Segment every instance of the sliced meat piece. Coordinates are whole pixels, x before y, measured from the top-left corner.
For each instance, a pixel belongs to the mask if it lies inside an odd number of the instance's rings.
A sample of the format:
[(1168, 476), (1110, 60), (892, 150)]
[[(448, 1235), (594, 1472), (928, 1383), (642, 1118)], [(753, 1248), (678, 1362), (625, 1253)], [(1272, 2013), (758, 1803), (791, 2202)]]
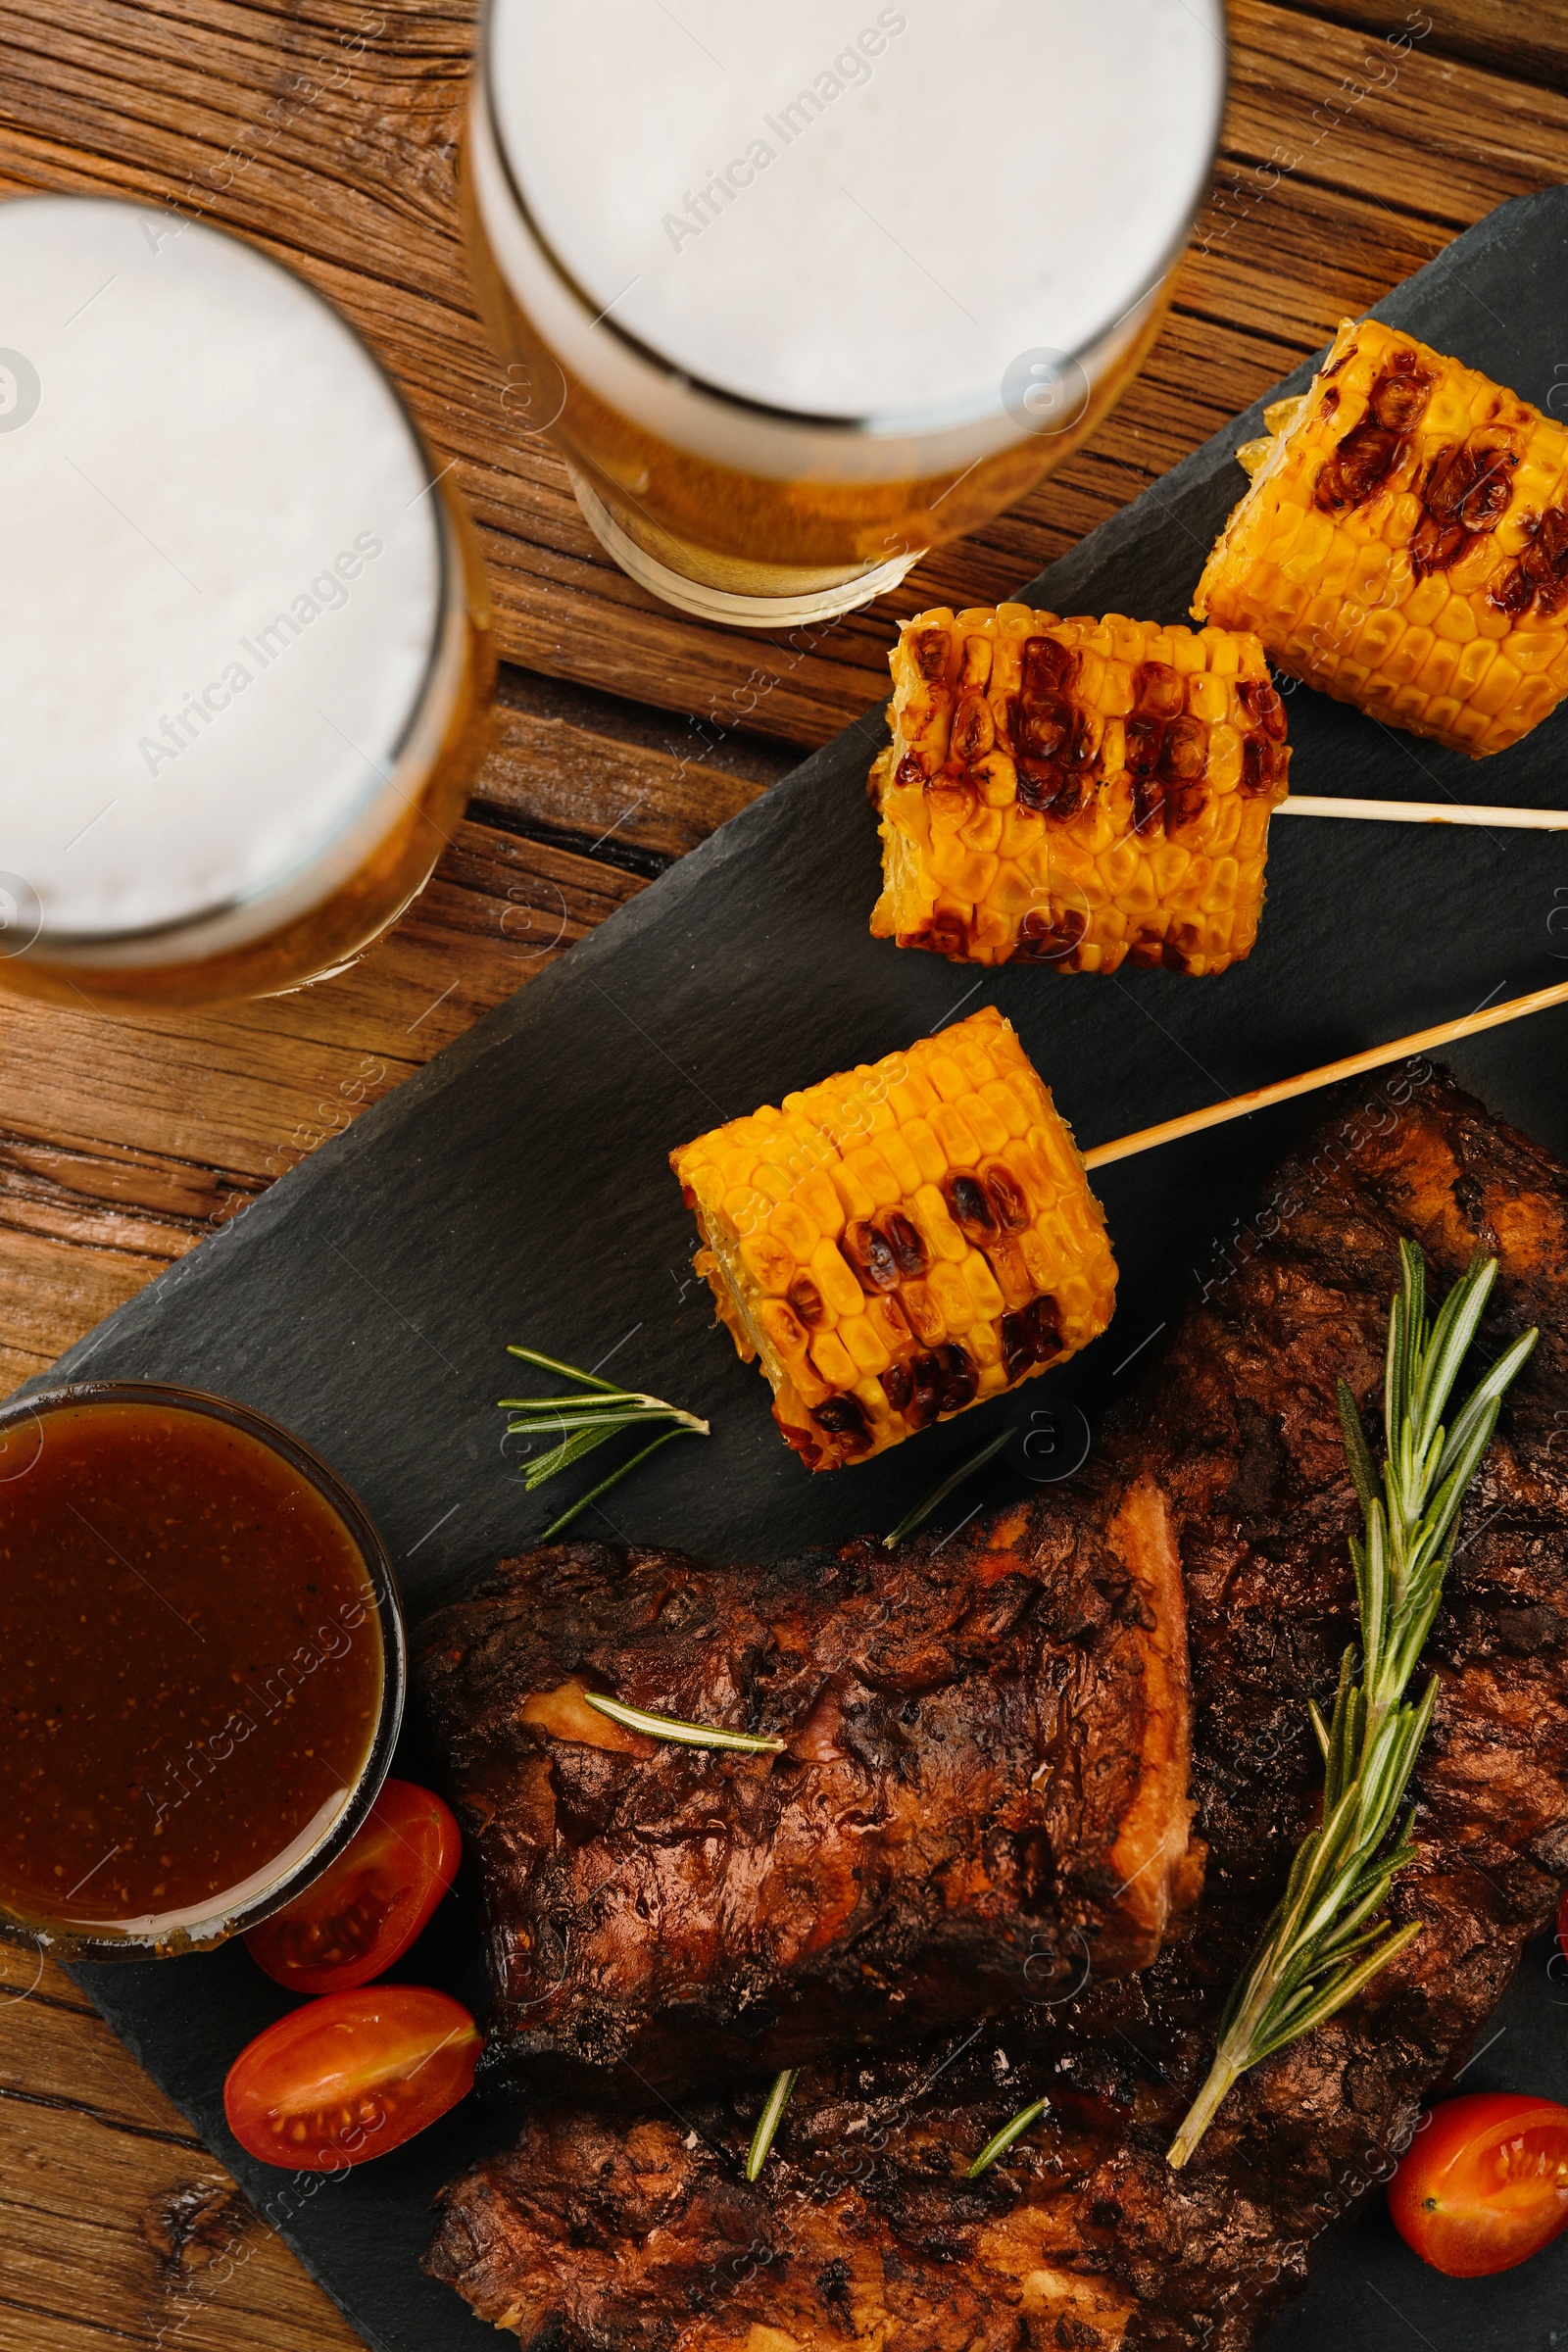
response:
[(1126, 2286), (1083, 2267), (1077, 2205), (1097, 2145), (1094, 2135), (1053, 2134), (1058, 2176), (1048, 2183), (1032, 2147), (1022, 2164), (1044, 2192), (1038, 2201), (1019, 2197), (1016, 2178), (995, 2173), (967, 2186), (954, 2181), (955, 2146), (982, 2110), (939, 2100), (884, 2061), (878, 2099), (854, 2098), (826, 2068), (799, 2092), (788, 2146), (756, 2189), (744, 2184), (745, 2130), (737, 2117), (699, 2107), (689, 2128), (663, 2117), (617, 2129), (584, 2109), (530, 2120), (518, 2148), (469, 2172), (447, 2195), (442, 2231), (425, 2267), (456, 2284), (481, 2318), (516, 2332), (523, 2343), (657, 2352), (777, 2352), (891, 2345), (913, 2352), (1009, 2352), (1025, 2341), (1079, 2352), (1112, 2352), (1137, 2306)]
[[(417, 1635), (414, 1668), (483, 1886), (494, 1996), (487, 2074), (532, 2093), (628, 2066), (654, 2085), (789, 2065), (838, 2047), (879, 2044), (1081, 1979), (1148, 1964), (1174, 1899), (1195, 1889), (1188, 1848), (1189, 1704), (1180, 1568), (1160, 1490), (1138, 1476), (1091, 1500), (1024, 1506), (948, 1543), (911, 1544), (897, 1559), (865, 1543), (781, 1570), (710, 1569), (678, 1554), (565, 1544), (505, 1562), (480, 1595), (442, 1610)], [(779, 1755), (705, 1751), (630, 1734), (587, 1705), (590, 1689), (661, 1714), (783, 1737)]]
[[(619, 2341), (664, 2352), (774, 2352), (869, 2342), (880, 2352), (1113, 2351), (1246, 2352), (1305, 2271), (1314, 2244), (1393, 2169), (1426, 2094), (1458, 2065), (1555, 1902), (1568, 1839), (1568, 1171), (1440, 1077), (1419, 1069), (1404, 1095), (1348, 1093), (1320, 1133), (1282, 1169), (1232, 1266), (1186, 1318), (1167, 1355), (1110, 1421), (1088, 1493), (1103, 1501), (1136, 1470), (1170, 1498), (1187, 1577), (1196, 1724), (1193, 1785), (1210, 1856), (1205, 1895), (1146, 1972), (1042, 2002), (917, 2056), (845, 2059), (803, 2076), (760, 2184), (744, 2186), (744, 2150), (765, 2084), (631, 2127), (577, 2108), (533, 2121), (517, 2148), (454, 2182), (427, 2267), (528, 2344), (599, 2352)], [(1321, 1787), (1304, 1698), (1327, 1696), (1354, 1617), (1345, 1540), (1357, 1521), (1335, 1415), (1334, 1381), (1344, 1374), (1372, 1415), (1400, 1233), (1420, 1241), (1440, 1290), (1481, 1246), (1502, 1260), (1487, 1350), (1535, 1321), (1543, 1334), (1466, 1505), (1432, 1656), (1442, 1684), (1435, 1728), (1417, 1774), (1419, 1861), (1396, 1887), (1392, 1913), (1425, 1931), (1353, 2007), (1243, 2081), (1183, 2175), (1170, 2174), (1162, 2152), (1210, 2061), (1217, 2019)], [(1001, 2123), (1042, 2095), (1050, 2112), (978, 2184), (963, 2169)]]

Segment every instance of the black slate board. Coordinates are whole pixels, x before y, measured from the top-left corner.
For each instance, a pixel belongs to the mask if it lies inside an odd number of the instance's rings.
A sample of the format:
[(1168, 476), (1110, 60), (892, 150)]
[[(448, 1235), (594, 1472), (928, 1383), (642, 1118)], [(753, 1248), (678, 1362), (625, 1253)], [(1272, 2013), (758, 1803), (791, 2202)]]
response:
[[(688, 1276), (692, 1235), (664, 1155), (699, 1130), (838, 1068), (876, 1056), (987, 1001), (1007, 1012), (1085, 1146), (1565, 975), (1568, 845), (1560, 837), (1288, 821), (1274, 827), (1269, 907), (1252, 960), (1217, 983), (1132, 971), (1112, 981), (1025, 970), (982, 976), (868, 939), (877, 852), (861, 785), (882, 722), (858, 723), (67, 1355), (60, 1373), (174, 1378), (260, 1405), (320, 1448), (359, 1493), (388, 1539), (416, 1614), (466, 1568), (518, 1545), (561, 1506), (553, 1490), (529, 1503), (503, 1453), (494, 1399), (514, 1387), (504, 1343), (521, 1339), (677, 1397), (715, 1419), (714, 1439), (670, 1448), (610, 1502), (616, 1530), (715, 1554), (767, 1556), (889, 1524), (996, 1419), (998, 1406), (860, 1468), (811, 1480), (776, 1438), (757, 1372), (741, 1367)], [(237, 1949), (170, 1964), (78, 1972), (108, 2018), (379, 2352), (472, 2352), (494, 2337), (417, 2271), (432, 2191), (468, 2157), (508, 2137), (507, 2119), (472, 2108), (348, 2180), (305, 2182), (252, 2164), (223, 2131), (220, 2081), (242, 2042), (288, 2004)], [(1297, 1104), (1106, 1170), (1100, 1182), (1123, 1272), (1114, 1329), (1054, 1384), (1093, 1408), (1129, 1377), (1123, 1363), (1189, 1297), (1269, 1165), (1314, 1115)], [(1421, 2268), (1378, 2212), (1322, 2247), (1310, 2292), (1269, 2339), (1278, 2352), (1381, 2346), (1413, 2332), (1438, 2352), (1546, 2347), (1568, 2287), (1568, 2242), (1501, 2280), (1457, 2286)], [(1568, 188), (1501, 207), (1376, 310), (1544, 405), (1559, 382), (1568, 269)], [(1053, 609), (1183, 618), (1206, 550), (1243, 484), (1232, 452), (1260, 429), (1260, 403), (1023, 593)], [(1568, 710), (1482, 769), (1301, 690), (1289, 705), (1299, 790), (1548, 805), (1568, 797)], [(1568, 1155), (1567, 1012), (1469, 1043), (1451, 1063), (1497, 1111)], [(1568, 1985), (1552, 1985), (1538, 1948), (1464, 2084), (1568, 2096)], [(400, 1974), (466, 1986), (474, 1952), (460, 1901)], [(1305, 367), (1270, 397), (1305, 386)]]

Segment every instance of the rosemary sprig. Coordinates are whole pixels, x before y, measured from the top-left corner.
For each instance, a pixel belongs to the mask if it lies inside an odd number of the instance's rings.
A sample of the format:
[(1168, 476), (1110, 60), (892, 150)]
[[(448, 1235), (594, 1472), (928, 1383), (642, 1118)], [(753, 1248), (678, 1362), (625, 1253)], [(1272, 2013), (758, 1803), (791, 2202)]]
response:
[(1410, 1811), (1396, 1821), (1435, 1706), (1436, 1677), (1412, 1705), (1404, 1696), (1440, 1603), (1463, 1496), (1494, 1434), (1501, 1399), (1537, 1342), (1535, 1329), (1523, 1334), (1489, 1370), (1447, 1430), (1442, 1420), (1495, 1278), (1496, 1261), (1477, 1255), (1437, 1315), (1428, 1320), (1422, 1252), (1401, 1239), (1401, 1285), (1392, 1303), (1386, 1356), (1384, 1414), (1387, 1456), (1380, 1479), (1348, 1385), (1337, 1391), (1346, 1446), (1363, 1516), (1363, 1536), (1350, 1542), (1363, 1642), (1360, 1678), (1353, 1648), (1344, 1654), (1332, 1721), (1309, 1709), (1326, 1767), (1321, 1823), (1298, 1847), (1283, 1895), (1224, 2011), (1214, 2064), (1167, 2154), (1173, 2169), (1186, 2164), (1231, 2086), (1244, 2072), (1327, 2020), (1422, 1931), (1418, 1921), (1393, 1932), (1379, 1915), (1396, 1875), (1413, 1858)]
[(985, 2144), (965, 2173), (965, 2180), (974, 2180), (983, 2175), (1003, 2154), (1006, 2152), (1049, 2108), (1051, 2103), (1049, 2097), (1042, 2097), (1019, 2112)]
[(765, 2163), (790, 2097), (798, 2081), (799, 2069), (782, 2071), (775, 2079), (755, 2129), (747, 2159), (746, 2176), (748, 2182), (756, 2182)]
[(709, 1749), (719, 1749), (750, 1753), (781, 1753), (787, 1742), (781, 1738), (702, 1725), (634, 1707), (594, 1690), (583, 1690), (585, 1704), (626, 1728), (667, 1742)]
[(662, 1445), (681, 1435), (710, 1435), (710, 1423), (648, 1394), (619, 1388), (578, 1368), (526, 1348), (514, 1346), (506, 1351), (536, 1367), (579, 1385), (578, 1395), (501, 1399), (499, 1408), (526, 1417), (509, 1423), (507, 1436), (559, 1432), (559, 1443), (526, 1467), (524, 1489), (531, 1492), (626, 1429), (658, 1429), (662, 1433), (613, 1470), (550, 1524), (540, 1541), (551, 1540)]
[(932, 1488), (899, 1522), (883, 1541), (884, 1548), (892, 1549), (919, 1529), (947, 1497), (959, 1486), (1002, 1451), (1010, 1441), (1013, 1431), (1010, 1424)]

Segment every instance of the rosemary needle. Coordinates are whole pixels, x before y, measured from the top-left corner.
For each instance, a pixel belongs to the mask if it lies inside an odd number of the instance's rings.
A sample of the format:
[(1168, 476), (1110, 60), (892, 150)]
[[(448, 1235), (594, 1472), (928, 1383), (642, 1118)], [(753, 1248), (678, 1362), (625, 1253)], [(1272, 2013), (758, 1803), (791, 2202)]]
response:
[(979, 2179), (1050, 2107), (1049, 2097), (1043, 2097), (1019, 2112), (989, 2140), (966, 2171), (965, 2180)]
[(891, 1549), (918, 1529), (956, 1489), (1003, 1450), (1014, 1433), (1010, 1424), (935, 1486), (896, 1526), (883, 1541), (884, 1547)]
[(786, 2107), (798, 2080), (799, 2069), (782, 2071), (776, 2078), (758, 2121), (750, 2146), (746, 2166), (746, 2180), (755, 2183), (764, 2166)]
[(570, 1505), (542, 1532), (539, 1542), (549, 1543), (568, 1526), (601, 1495), (615, 1485), (662, 1446), (673, 1439), (690, 1433), (677, 1428), (665, 1431)]
[(1222, 2015), (1215, 2060), (1167, 2155), (1174, 2170), (1184, 2166), (1239, 2076), (1328, 2019), (1422, 1932), (1419, 1921), (1394, 1932), (1380, 1915), (1396, 1875), (1414, 1857), (1411, 1811), (1396, 1819), (1431, 1719), (1438, 1686), (1435, 1675), (1413, 1705), (1404, 1696), (1439, 1607), (1464, 1495), (1491, 1441), (1503, 1396), (1537, 1342), (1529, 1330), (1491, 1367), (1448, 1428), (1442, 1421), (1496, 1274), (1496, 1261), (1477, 1255), (1433, 1321), (1427, 1317), (1422, 1252), (1400, 1240), (1401, 1279), (1391, 1307), (1386, 1355), (1384, 1412), (1387, 1456), (1380, 1480), (1350, 1390), (1341, 1381), (1338, 1400), (1346, 1447), (1363, 1518), (1363, 1536), (1350, 1539), (1363, 1648), (1359, 1681), (1354, 1649), (1345, 1651), (1331, 1723), (1309, 1709), (1326, 1767), (1321, 1821), (1298, 1848), (1284, 1893)]
[(661, 1434), (598, 1483), (553, 1521), (540, 1541), (554, 1540), (581, 1513), (672, 1437), (710, 1434), (710, 1423), (650, 1394), (622, 1389), (575, 1366), (524, 1347), (513, 1346), (507, 1351), (537, 1368), (576, 1385), (576, 1393), (562, 1396), (514, 1397), (500, 1400), (500, 1408), (520, 1416), (510, 1423), (506, 1435), (536, 1439), (546, 1430), (559, 1441), (524, 1469), (524, 1487), (530, 1493), (624, 1430), (660, 1429)]
[(628, 1729), (670, 1743), (750, 1753), (782, 1753), (787, 1743), (780, 1738), (701, 1725), (634, 1707), (607, 1695), (587, 1690), (582, 1694), (587, 1705)]

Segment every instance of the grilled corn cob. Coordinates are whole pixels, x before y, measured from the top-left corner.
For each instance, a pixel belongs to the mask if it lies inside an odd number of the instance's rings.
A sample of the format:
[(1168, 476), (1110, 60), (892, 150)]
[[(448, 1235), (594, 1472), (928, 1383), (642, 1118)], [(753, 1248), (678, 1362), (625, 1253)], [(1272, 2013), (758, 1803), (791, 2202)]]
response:
[(1192, 608), (1195, 616), (1256, 632), (1277, 664), (1377, 717), (1479, 758), (1502, 749), (1532, 730), (1568, 691), (1568, 430), (1477, 372), (1372, 319), (1343, 322), (1325, 367), (1301, 401), (1279, 403), (1264, 416), (1271, 437), (1239, 453), (1253, 478), (1209, 558)]
[(837, 1076), (702, 1136), (670, 1155), (702, 1237), (694, 1267), (707, 1279), (743, 1361), (759, 1357), (774, 1392), (773, 1414), (785, 1438), (812, 1470), (865, 1458), (1071, 1355), (1103, 1331), (1111, 1316), (1116, 1271), (1102, 1217), (1070, 1134), (1004, 1017), (990, 1007), (901, 1053)]
[(928, 611), (906, 625), (893, 653), (892, 743), (871, 769), (870, 794), (881, 814), (884, 889), (871, 917), (872, 934), (972, 962), (1046, 961), (1061, 970), (1114, 972), (1124, 960), (1196, 974), (1218, 973), (1250, 953), (1262, 905), (1269, 812), (1285, 797), (1288, 760), (1284, 709), (1255, 637), (1123, 619), (1066, 618), (1006, 603), (995, 609)]

